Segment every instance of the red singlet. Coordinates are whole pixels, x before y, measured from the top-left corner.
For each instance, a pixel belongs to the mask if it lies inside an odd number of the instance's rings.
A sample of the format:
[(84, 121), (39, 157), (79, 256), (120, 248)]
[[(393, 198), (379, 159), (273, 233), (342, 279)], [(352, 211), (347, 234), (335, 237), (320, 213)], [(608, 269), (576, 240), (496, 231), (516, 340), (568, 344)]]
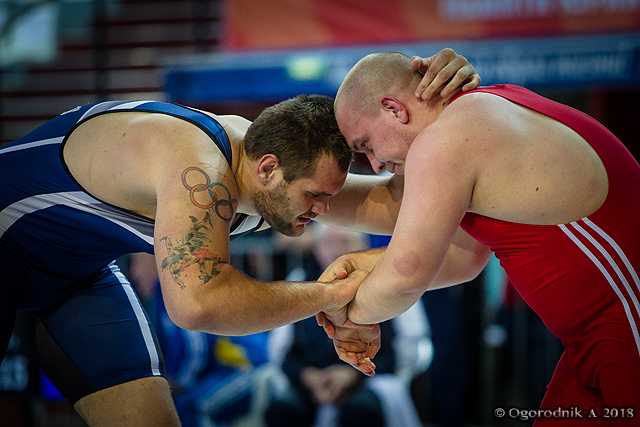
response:
[[(542, 404), (543, 408), (578, 406), (586, 410), (592, 407), (634, 407), (636, 422), (640, 423), (640, 375), (640, 282), (638, 275), (640, 268), (640, 166), (625, 146), (607, 129), (591, 117), (574, 109), (547, 99), (518, 86), (496, 85), (471, 91), (494, 94), (548, 116), (568, 126), (584, 138), (594, 149), (606, 168), (609, 187), (606, 201), (596, 212), (576, 222), (558, 225), (531, 225), (502, 221), (471, 213), (466, 214), (461, 224), (463, 229), (495, 253), (510, 280), (526, 302), (535, 310), (549, 328), (562, 342), (565, 349)], [(621, 421), (600, 418), (574, 425), (611, 425)]]

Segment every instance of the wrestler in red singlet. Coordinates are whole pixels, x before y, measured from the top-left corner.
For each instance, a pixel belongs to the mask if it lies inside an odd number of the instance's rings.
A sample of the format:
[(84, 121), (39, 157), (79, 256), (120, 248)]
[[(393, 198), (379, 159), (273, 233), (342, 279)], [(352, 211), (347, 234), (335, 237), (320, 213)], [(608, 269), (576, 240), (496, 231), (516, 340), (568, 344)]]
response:
[[(606, 201), (596, 212), (576, 222), (559, 225), (531, 225), (506, 222), (471, 213), (466, 214), (460, 226), (469, 234), (493, 250), (514, 286), (550, 329), (563, 343), (565, 350), (550, 383), (541, 407), (550, 409), (575, 406), (584, 410), (585, 419), (594, 412), (587, 411), (594, 407), (598, 412), (598, 419), (563, 422), (575, 426), (608, 425), (639, 425), (640, 415), (640, 296), (640, 166), (623, 144), (607, 129), (592, 118), (579, 111), (544, 98), (522, 88), (508, 85), (498, 85), (475, 90), (497, 95), (550, 117), (568, 126), (584, 138), (595, 150), (607, 170), (609, 187)], [(609, 410), (613, 407), (626, 409), (625, 414)], [(618, 419), (605, 419), (607, 414), (618, 415)], [(538, 419), (536, 425), (546, 424), (545, 420)], [(627, 420), (632, 413), (636, 421)]]

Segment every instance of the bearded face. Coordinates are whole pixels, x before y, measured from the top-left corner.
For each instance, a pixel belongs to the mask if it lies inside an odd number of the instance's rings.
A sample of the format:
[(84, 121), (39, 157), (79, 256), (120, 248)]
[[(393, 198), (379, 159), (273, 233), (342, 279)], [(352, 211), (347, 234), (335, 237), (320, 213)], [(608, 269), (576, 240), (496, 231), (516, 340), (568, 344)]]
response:
[(283, 180), (272, 190), (265, 190), (253, 193), (251, 197), (255, 208), (259, 215), (276, 231), (288, 236), (300, 236), (303, 232), (305, 227), (296, 227), (294, 221), (297, 217), (293, 212), (291, 200), (288, 195), (288, 186)]
[(277, 231), (288, 236), (300, 236), (304, 231), (305, 225), (319, 215), (327, 213), (329, 208), (329, 199), (340, 191), (345, 182), (347, 175), (347, 171), (341, 171), (334, 159), (324, 154), (317, 162), (313, 175), (294, 179), (290, 182), (286, 182), (281, 176), (276, 179), (280, 180), (268, 189), (263, 187), (250, 196), (257, 213), (262, 216), (267, 223)]

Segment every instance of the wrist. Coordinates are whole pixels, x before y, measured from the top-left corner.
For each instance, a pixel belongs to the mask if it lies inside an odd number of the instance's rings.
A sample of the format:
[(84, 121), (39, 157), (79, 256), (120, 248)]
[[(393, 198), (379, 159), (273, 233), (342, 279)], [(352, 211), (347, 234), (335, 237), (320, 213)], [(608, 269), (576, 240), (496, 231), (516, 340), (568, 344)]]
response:
[(322, 295), (319, 299), (319, 301), (322, 301), (322, 305), (318, 311), (326, 314), (334, 311), (345, 305), (344, 298), (341, 294), (339, 284), (335, 284), (322, 282), (316, 282), (321, 288)]
[(370, 272), (373, 268), (380, 257), (385, 251), (387, 247), (382, 247), (380, 248), (375, 248), (364, 251), (345, 254), (344, 257), (350, 262), (353, 267), (353, 270), (361, 269), (366, 270)]

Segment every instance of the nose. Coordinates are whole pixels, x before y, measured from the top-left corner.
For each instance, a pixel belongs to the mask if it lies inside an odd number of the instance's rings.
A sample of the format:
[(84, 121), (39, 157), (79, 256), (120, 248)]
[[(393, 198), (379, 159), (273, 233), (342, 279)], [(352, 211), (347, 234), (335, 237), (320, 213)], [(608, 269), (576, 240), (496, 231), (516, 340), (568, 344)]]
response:
[(322, 196), (324, 197), (319, 197), (315, 200), (313, 205), (312, 208), (312, 212), (318, 215), (326, 214), (329, 210), (329, 196)]
[(370, 163), (375, 173), (379, 173), (383, 172), (385, 168), (385, 164), (384, 163), (377, 160), (375, 156), (371, 153), (367, 153), (367, 156)]

